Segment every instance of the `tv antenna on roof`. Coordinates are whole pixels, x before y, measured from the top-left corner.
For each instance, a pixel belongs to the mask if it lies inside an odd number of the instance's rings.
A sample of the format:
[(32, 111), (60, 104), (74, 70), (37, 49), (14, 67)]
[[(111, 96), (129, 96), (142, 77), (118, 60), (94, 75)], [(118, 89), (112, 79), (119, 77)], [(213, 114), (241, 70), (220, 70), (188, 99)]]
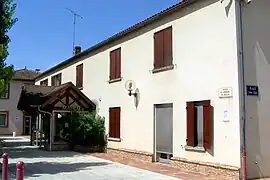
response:
[(72, 51), (74, 56), (75, 52), (74, 50), (75, 46), (75, 39), (76, 25), (76, 18), (78, 17), (82, 19), (83, 19), (83, 17), (77, 13), (72, 10), (68, 8), (65, 8), (73, 14), (73, 42)]

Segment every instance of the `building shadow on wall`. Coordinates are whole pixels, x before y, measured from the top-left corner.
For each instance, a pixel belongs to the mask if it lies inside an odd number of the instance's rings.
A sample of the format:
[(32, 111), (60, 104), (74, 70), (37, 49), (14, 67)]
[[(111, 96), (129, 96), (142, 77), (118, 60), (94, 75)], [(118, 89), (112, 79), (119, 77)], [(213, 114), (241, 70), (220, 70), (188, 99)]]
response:
[(269, 96), (270, 88), (270, 81), (264, 78), (270, 77), (270, 59), (267, 58), (262, 47), (261, 42), (257, 41), (255, 44), (253, 52), (254, 53), (253, 57), (255, 57), (252, 62), (249, 63), (249, 65), (253, 70), (246, 71), (247, 75), (246, 76), (254, 78), (250, 81), (246, 82), (254, 82), (250, 85), (257, 85), (259, 88), (259, 96), (247, 96), (246, 99), (247, 108), (246, 127), (247, 158), (247, 168), (253, 170), (249, 173), (255, 178), (260, 177), (270, 176), (269, 172), (266, 168), (270, 162), (270, 158), (265, 156), (270, 152), (270, 148), (268, 143), (260, 143), (263, 142), (267, 142), (270, 136), (270, 132), (269, 130), (270, 124), (269, 119), (270, 115), (269, 110), (270, 100)]
[(270, 146), (269, 142), (270, 132), (269, 128), (270, 124), (269, 118), (270, 116), (270, 94), (269, 96), (270, 88), (270, 44), (269, 46), (270, 38), (269, 34), (270, 28), (270, 21), (266, 17), (269, 13), (269, 8), (265, 5), (267, 1), (256, 1), (251, 6), (243, 8), (243, 26), (245, 71), (245, 77), (246, 85), (257, 85), (259, 88), (259, 96), (246, 96), (246, 108), (247, 112), (246, 121), (246, 132), (247, 154), (247, 172), (248, 178), (270, 177), (270, 171), (269, 166), (270, 164)]

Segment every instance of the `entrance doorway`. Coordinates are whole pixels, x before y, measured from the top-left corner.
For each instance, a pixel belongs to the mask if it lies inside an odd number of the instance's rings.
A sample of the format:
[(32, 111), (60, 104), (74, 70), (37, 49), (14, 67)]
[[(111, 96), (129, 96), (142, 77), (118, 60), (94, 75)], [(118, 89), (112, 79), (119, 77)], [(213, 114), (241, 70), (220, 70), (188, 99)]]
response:
[(24, 122), (23, 120), (24, 124), (24, 135), (30, 135), (31, 126), (30, 128), (31, 122), (31, 116), (24, 116)]
[(156, 155), (155, 161), (158, 162), (167, 162), (173, 155), (173, 105), (174, 104), (171, 103), (167, 104), (158, 104), (154, 106), (155, 112), (155, 140), (155, 151), (154, 151)]

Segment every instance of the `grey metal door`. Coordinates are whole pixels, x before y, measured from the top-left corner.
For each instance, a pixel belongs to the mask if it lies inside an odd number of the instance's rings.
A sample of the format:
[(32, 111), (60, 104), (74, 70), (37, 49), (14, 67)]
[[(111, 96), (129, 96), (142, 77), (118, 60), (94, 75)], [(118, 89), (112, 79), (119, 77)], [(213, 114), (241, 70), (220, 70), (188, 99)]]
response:
[(161, 104), (159, 105), (155, 105), (156, 129), (156, 149), (157, 153), (173, 154), (173, 104)]

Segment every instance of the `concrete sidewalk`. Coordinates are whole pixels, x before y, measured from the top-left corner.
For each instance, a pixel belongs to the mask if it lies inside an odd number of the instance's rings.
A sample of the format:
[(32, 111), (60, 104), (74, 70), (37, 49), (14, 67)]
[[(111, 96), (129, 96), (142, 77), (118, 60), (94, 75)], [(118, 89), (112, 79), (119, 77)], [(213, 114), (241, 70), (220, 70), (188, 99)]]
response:
[(112, 162), (113, 161), (106, 160), (99, 158), (81, 154), (74, 152), (51, 152), (40, 150), (36, 148), (29, 146), (21, 146), (17, 147), (8, 147), (3, 150), (9, 153), (9, 179), (15, 179), (16, 163), (19, 161), (23, 161), (25, 164), (25, 170), (24, 172), (26, 180), (38, 179), (43, 180), (62, 180), (66, 179), (73, 180), (85, 179), (94, 180), (137, 180), (178, 180), (175, 178), (144, 170)]

